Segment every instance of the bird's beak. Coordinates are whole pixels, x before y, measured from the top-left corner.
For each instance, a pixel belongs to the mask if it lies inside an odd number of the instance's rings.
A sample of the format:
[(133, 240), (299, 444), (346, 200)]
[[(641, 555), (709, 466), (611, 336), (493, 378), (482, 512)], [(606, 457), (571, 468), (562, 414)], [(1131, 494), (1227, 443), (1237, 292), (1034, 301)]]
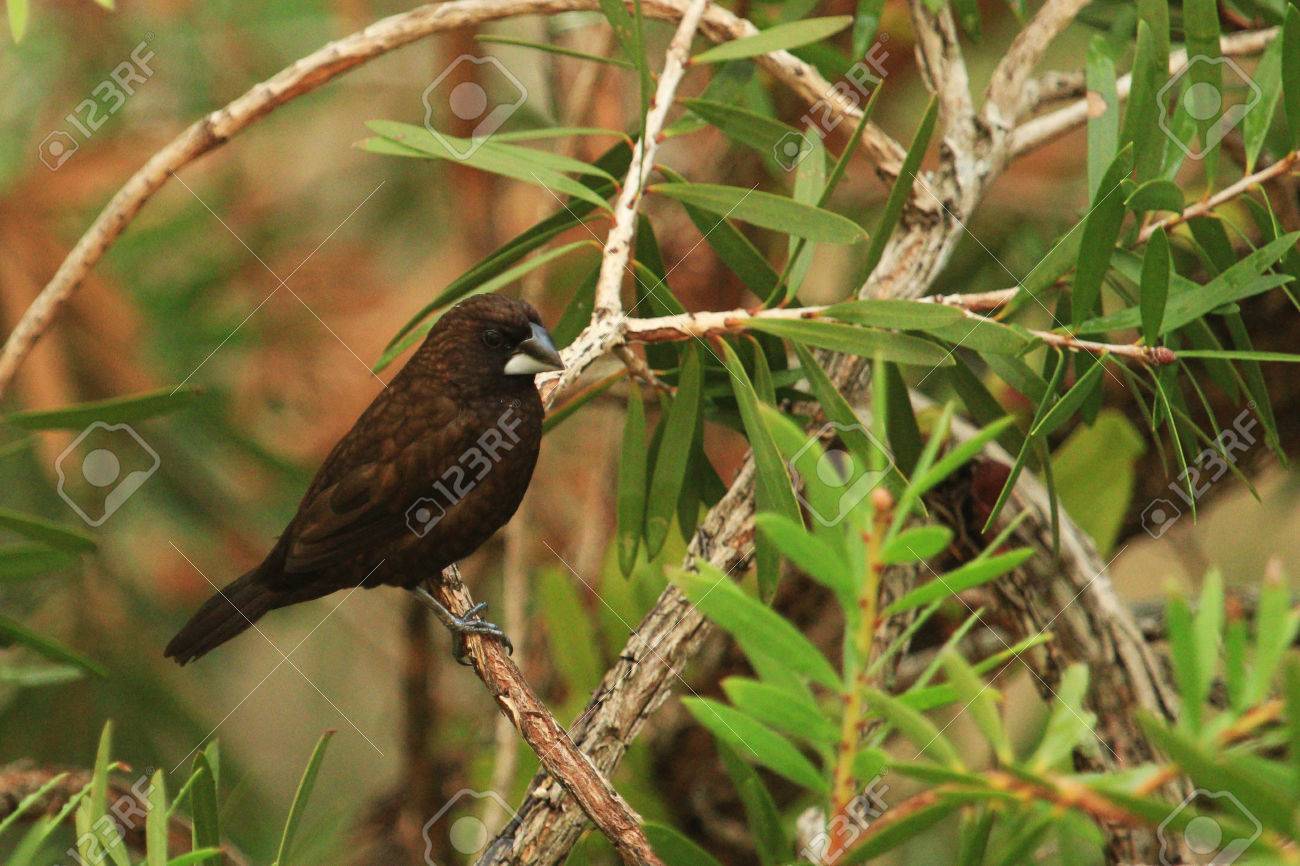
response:
[(562, 359), (546, 329), (534, 322), (531, 326), (531, 336), (520, 343), (505, 365), (504, 372), (508, 375), (533, 375), (538, 373), (562, 370), (564, 366)]

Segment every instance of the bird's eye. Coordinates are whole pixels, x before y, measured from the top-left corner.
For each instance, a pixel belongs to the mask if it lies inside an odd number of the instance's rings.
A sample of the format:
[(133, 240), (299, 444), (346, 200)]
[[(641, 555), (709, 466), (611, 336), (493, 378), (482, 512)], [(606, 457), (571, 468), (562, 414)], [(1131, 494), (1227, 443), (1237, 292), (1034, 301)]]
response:
[(482, 338), (485, 345), (491, 348), (498, 348), (504, 345), (505, 340), (501, 332), (495, 329), (489, 329), (483, 332)]

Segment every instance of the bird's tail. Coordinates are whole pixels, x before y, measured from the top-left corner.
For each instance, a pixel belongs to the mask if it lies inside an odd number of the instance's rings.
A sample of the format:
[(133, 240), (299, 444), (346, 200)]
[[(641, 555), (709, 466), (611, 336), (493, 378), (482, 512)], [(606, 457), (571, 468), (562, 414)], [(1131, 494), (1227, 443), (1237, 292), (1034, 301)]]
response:
[(277, 593), (266, 585), (261, 576), (261, 566), (245, 574), (208, 599), (166, 647), (165, 656), (183, 665), (200, 657), (243, 632), (267, 612), (277, 606)]

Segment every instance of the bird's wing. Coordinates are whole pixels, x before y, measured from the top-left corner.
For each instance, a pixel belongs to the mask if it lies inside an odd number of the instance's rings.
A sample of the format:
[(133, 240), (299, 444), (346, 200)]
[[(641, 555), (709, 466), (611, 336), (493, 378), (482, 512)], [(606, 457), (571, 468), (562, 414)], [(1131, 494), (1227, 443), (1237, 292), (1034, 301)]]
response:
[(423, 489), (463, 450), (461, 443), (469, 425), (453, 399), (425, 396), (417, 407), (380, 396), (327, 458), (303, 501), (288, 531), (285, 573), (305, 573), (345, 561), (355, 555), (380, 546), (409, 531), (404, 515)]

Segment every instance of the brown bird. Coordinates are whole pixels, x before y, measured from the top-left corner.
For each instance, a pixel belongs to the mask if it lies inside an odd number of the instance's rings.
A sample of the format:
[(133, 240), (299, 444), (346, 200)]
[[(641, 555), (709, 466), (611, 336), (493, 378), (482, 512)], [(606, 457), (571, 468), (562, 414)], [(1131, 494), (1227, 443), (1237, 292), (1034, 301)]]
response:
[(417, 352), (326, 457), (293, 517), (264, 561), (210, 598), (167, 646), (165, 655), (184, 665), (241, 633), (269, 611), (355, 587), (395, 586), (414, 591), (453, 630), (457, 660), (464, 661), (464, 635), (474, 633), (509, 641), (499, 627), (480, 618), (482, 603), (460, 618), (450, 613), (423, 586), (444, 568), (475, 551), (514, 515), (530, 482), (540, 447), (544, 409), (533, 379), (536, 373), (562, 369), (561, 359), (535, 308), (524, 302), (489, 293), (462, 301), (441, 317)]

